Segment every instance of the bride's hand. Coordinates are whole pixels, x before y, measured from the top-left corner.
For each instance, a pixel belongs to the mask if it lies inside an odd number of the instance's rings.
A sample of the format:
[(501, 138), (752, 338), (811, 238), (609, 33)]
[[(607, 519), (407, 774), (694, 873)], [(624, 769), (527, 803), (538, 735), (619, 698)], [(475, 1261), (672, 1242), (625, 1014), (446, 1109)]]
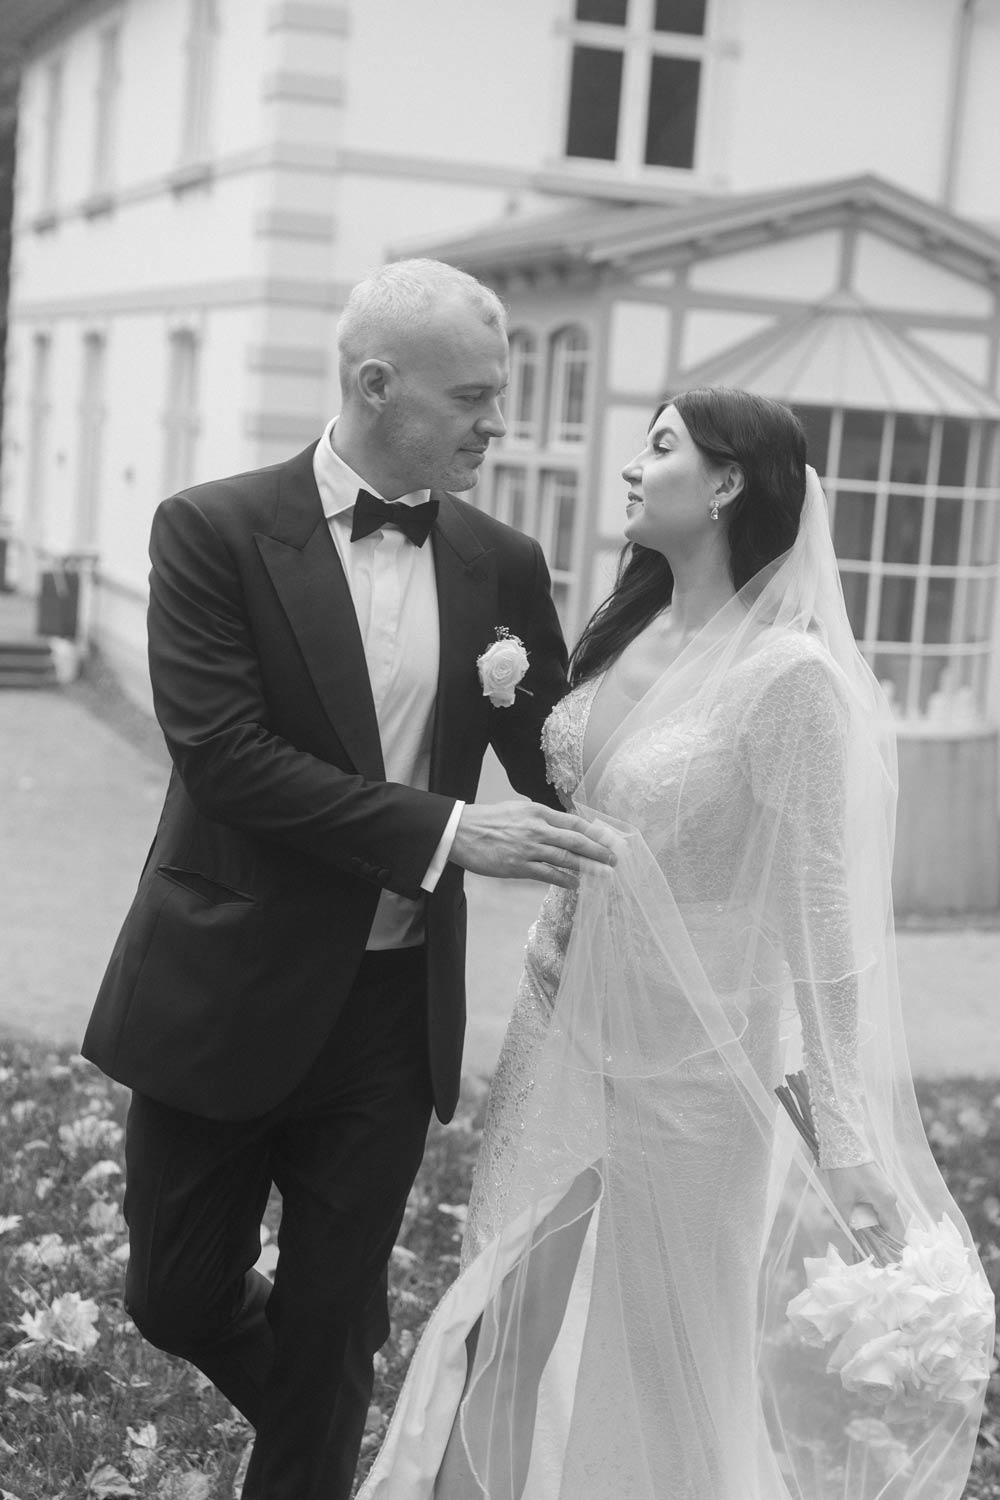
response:
[(902, 1242), (905, 1234), (903, 1222), (897, 1206), (896, 1195), (880, 1167), (873, 1161), (855, 1166), (825, 1169), (825, 1176), (831, 1198), (844, 1221), (849, 1227), (856, 1211), (868, 1209), (874, 1212), (882, 1229), (893, 1238)]

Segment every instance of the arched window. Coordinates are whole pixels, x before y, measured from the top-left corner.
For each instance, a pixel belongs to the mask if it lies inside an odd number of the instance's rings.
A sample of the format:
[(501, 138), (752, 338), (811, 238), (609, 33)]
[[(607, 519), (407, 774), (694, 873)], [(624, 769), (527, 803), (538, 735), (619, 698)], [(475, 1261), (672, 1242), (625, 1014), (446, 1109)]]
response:
[(506, 404), (506, 418), (509, 438), (518, 441), (536, 441), (538, 433), (537, 409), (539, 392), (538, 343), (536, 335), (528, 329), (516, 329), (510, 333), (510, 379)]
[(550, 440), (552, 444), (576, 445), (585, 441), (585, 419), (590, 360), (589, 336), (586, 330), (577, 324), (560, 330), (553, 336), (551, 346), (550, 417)]
[(902, 717), (954, 723), (980, 718), (985, 707), (1000, 555), (1000, 424), (971, 418), (836, 408), (798, 407), (808, 434), (810, 460), (824, 479), (847, 608), (857, 641)]

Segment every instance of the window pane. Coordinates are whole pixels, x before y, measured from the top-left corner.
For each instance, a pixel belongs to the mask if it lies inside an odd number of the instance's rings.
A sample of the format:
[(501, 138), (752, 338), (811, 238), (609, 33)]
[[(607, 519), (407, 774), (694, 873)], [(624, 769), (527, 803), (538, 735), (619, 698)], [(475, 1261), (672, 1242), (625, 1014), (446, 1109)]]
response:
[(617, 152), (618, 119), (623, 57), (620, 52), (597, 48), (577, 46), (573, 50), (570, 96), (570, 107), (566, 149), (567, 155), (602, 160), (614, 160)]
[(654, 30), (703, 36), (705, 28), (705, 0), (656, 0)]
[(970, 423), (959, 419), (948, 418), (943, 421), (942, 443), (939, 466), (938, 483), (945, 486), (960, 486), (965, 484), (966, 468), (970, 430)]
[(992, 486), (998, 484), (998, 434), (996, 424), (984, 425), (980, 448), (976, 487)]
[(503, 466), (496, 469), (496, 478), (494, 514), (501, 520), (522, 531), (525, 527), (526, 473), (523, 469)]
[(830, 408), (809, 406), (796, 406), (795, 412), (805, 429), (807, 438), (807, 455), (808, 461), (821, 477), (827, 472), (830, 427), (832, 414)]
[(971, 545), (971, 554), (968, 561), (974, 564), (993, 565), (998, 559), (997, 533), (1000, 526), (1000, 502), (992, 500), (980, 500), (971, 502), (973, 509), (973, 519)]
[(871, 557), (874, 514), (874, 495), (868, 494), (842, 493), (836, 495), (834, 530), (834, 546), (838, 557), (869, 561)]
[(855, 637), (861, 640), (864, 636), (864, 632), (869, 580), (868, 575), (844, 570), (840, 573), (849, 620)]
[(949, 705), (955, 689), (955, 670), (944, 656), (929, 656), (921, 662), (919, 684), (919, 713), (944, 722), (952, 716)]
[(969, 579), (965, 586), (965, 599), (959, 639), (965, 643), (984, 642), (990, 638), (992, 618), (992, 599), (995, 580), (983, 578)]
[(916, 580), (909, 577), (890, 576), (883, 576), (879, 612), (878, 637), (880, 641), (903, 642), (910, 641), (912, 634), (913, 612)]
[(906, 713), (910, 662), (909, 655), (893, 655), (885, 653), (876, 653), (872, 662), (873, 671), (883, 688), (894, 712), (901, 715)]
[(645, 164), (684, 168), (693, 166), (701, 63), (691, 59), (654, 56), (651, 61), (649, 109), (645, 153)]
[(537, 342), (534, 334), (518, 330), (510, 335), (510, 380), (507, 407), (508, 430), (511, 438), (522, 439), (534, 437), (537, 378)]
[(925, 644), (947, 644), (951, 638), (951, 629), (955, 595), (955, 579), (931, 578), (928, 582), (924, 638)]
[(931, 564), (938, 566), (952, 566), (958, 563), (963, 506), (964, 502), (958, 499), (939, 498), (935, 505), (931, 558)]
[(896, 416), (890, 478), (895, 482), (910, 484), (926, 484), (928, 464), (932, 420), (926, 417), (901, 414)]
[(883, 557), (886, 562), (915, 564), (919, 559), (921, 529), (924, 501), (918, 497), (890, 494), (888, 501)]
[(578, 21), (620, 26), (625, 26), (627, 16), (628, 0), (576, 0), (576, 17)]
[(558, 443), (582, 443), (585, 436), (584, 426), (589, 362), (587, 331), (577, 326), (559, 331), (553, 338), (552, 349), (550, 394), (552, 417), (551, 440)]
[(551, 559), (553, 569), (562, 572), (569, 572), (572, 566), (573, 539), (575, 512), (575, 478), (571, 475), (561, 476), (557, 486), (555, 499), (556, 507), (553, 553)]
[(586, 365), (578, 359), (567, 364), (565, 398), (562, 415), (562, 424), (564, 428), (578, 427), (582, 425), (584, 413), (586, 374)]
[(842, 478), (876, 479), (878, 475), (882, 440), (883, 418), (881, 413), (856, 410), (847, 410), (844, 414), (839, 472)]

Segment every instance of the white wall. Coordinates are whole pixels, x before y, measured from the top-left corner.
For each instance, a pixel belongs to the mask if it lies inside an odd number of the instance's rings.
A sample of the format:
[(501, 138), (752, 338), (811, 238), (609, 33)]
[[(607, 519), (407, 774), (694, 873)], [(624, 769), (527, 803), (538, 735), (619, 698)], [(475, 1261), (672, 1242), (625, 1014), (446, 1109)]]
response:
[(347, 81), (349, 114), (344, 145), (356, 150), (441, 159), (453, 163), (490, 163), (507, 168), (536, 169), (556, 147), (558, 132), (551, 105), (558, 92), (565, 47), (556, 32), (555, 19), (569, 8), (559, 0), (384, 0), (377, 4), (366, 0), (351, 7), (351, 33)]
[[(872, 171), (931, 199), (938, 197), (943, 167), (954, 33), (960, 4), (934, 0), (794, 0), (741, 0), (737, 30), (740, 54), (736, 78), (728, 185), (731, 190), (750, 190)], [(978, 66), (995, 74), (1000, 54), (994, 27), (977, 34)], [(994, 173), (974, 211), (984, 215), (998, 212), (1000, 186)]]

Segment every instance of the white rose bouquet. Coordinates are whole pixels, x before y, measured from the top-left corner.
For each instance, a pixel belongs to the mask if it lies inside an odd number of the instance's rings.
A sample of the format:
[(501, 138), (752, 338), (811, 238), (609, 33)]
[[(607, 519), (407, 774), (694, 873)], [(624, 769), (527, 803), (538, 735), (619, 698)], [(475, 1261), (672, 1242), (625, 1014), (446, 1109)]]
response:
[[(974, 1264), (955, 1224), (946, 1216), (926, 1229), (912, 1222), (901, 1245), (877, 1226), (851, 1224), (852, 1234), (865, 1253), (853, 1263), (846, 1262), (832, 1244), (823, 1259), (804, 1259), (807, 1287), (788, 1303), (786, 1313), (794, 1331), (806, 1345), (830, 1348), (827, 1371), (838, 1374), (845, 1391), (870, 1398), (883, 1408), (887, 1421), (916, 1417), (941, 1400), (968, 1406), (978, 1399), (989, 1376), (994, 1324), (994, 1298), (988, 1283)], [(775, 1092), (816, 1160), (819, 1152), (806, 1075), (792, 1074)]]
[(497, 639), (476, 661), (484, 696), (488, 697), (494, 707), (509, 707), (513, 705), (517, 691), (528, 692), (518, 686), (528, 670), (528, 655), (522, 641), (505, 627), (497, 627), (495, 632)]
[(829, 1246), (824, 1259), (805, 1259), (807, 1288), (790, 1301), (786, 1311), (793, 1328), (806, 1344), (830, 1348), (827, 1370), (838, 1375), (846, 1391), (868, 1396), (887, 1408), (887, 1419), (914, 1416), (940, 1400), (966, 1405), (977, 1399), (987, 1378), (994, 1313), (991, 1289), (970, 1262), (969, 1253), (955, 1225), (946, 1217), (928, 1229), (910, 1225), (899, 1262), (878, 1267), (869, 1255), (852, 1265), (844, 1261), (834, 1246)]

